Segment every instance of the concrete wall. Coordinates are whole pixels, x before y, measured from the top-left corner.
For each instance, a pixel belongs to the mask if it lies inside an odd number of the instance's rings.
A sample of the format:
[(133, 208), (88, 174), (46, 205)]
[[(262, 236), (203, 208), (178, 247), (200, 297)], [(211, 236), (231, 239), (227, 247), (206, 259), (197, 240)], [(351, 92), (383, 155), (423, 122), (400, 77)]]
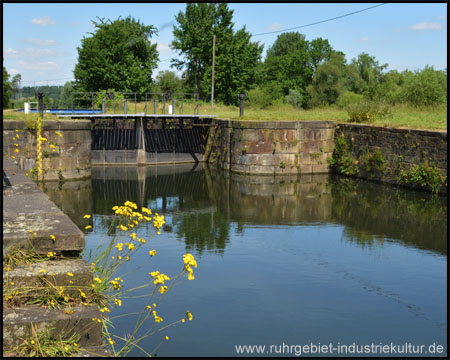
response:
[[(353, 156), (358, 166), (358, 172), (355, 176), (362, 178), (394, 184), (398, 184), (399, 166), (406, 171), (413, 166), (425, 163), (431, 165), (435, 164), (441, 176), (447, 176), (447, 131), (431, 131), (404, 129), (399, 129), (359, 124), (338, 124), (336, 130), (336, 138), (342, 136), (348, 146), (349, 154)], [(382, 156), (383, 166), (378, 168), (373, 168), (367, 171), (367, 158), (376, 152)], [(420, 189), (422, 187), (402, 183), (402, 185)], [(442, 186), (441, 191), (447, 193), (447, 186)]]
[(249, 121), (215, 120), (216, 127), (210, 129), (204, 160), (236, 173), (249, 174), (298, 174), (325, 173), (329, 172), (329, 166), (326, 160), (331, 156), (334, 145), (334, 135), (335, 123), (330, 121)]
[[(44, 120), (42, 131), (42, 136), (49, 140), (42, 143), (44, 178), (46, 180), (59, 180), (59, 168), (61, 172), (65, 180), (85, 178), (90, 176), (91, 158), (91, 122), (88, 120)], [(18, 162), (20, 168), (27, 172), (31, 169), (36, 166), (36, 132), (28, 129), (25, 121), (19, 120), (3, 120), (3, 154)], [(55, 145), (57, 151), (52, 151), (50, 144)], [(55, 131), (60, 132), (63, 136), (58, 136)], [(19, 134), (19, 138), (15, 137)], [(15, 152), (17, 148), (19, 152)]]

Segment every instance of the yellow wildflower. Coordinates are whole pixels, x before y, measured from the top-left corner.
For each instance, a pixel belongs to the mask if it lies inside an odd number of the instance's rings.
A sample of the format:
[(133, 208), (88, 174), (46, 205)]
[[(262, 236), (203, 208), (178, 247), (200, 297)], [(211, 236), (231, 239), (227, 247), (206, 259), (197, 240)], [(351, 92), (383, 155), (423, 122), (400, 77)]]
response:
[(39, 270), (40, 273), (44, 273), (47, 271), (44, 269)]
[(167, 336), (166, 335), (165, 340), (169, 340), (169, 337)]
[(127, 231), (128, 229), (128, 228), (122, 225), (120, 225), (120, 229), (124, 231)]
[(55, 130), (55, 134), (56, 134), (61, 137), (63, 136), (60, 132), (56, 131)]
[(129, 235), (134, 241), (136, 238), (137, 234), (136, 233), (132, 233)]
[(75, 276), (74, 275), (73, 273), (69, 272), (67, 272), (67, 275), (71, 277)]
[(18, 153), (19, 153), (19, 149), (15, 149), (15, 152)]
[(18, 144), (16, 143), (14, 143), (14, 146), (18, 147)]
[(122, 300), (120, 300), (116, 298), (114, 299), (114, 303), (120, 307), (121, 305), (122, 307)]
[(49, 140), (46, 138), (41, 136), (40, 139), (40, 141), (45, 142)]
[(117, 243), (119, 244), (115, 244), (117, 245), (115, 247), (119, 250), (117, 251), (122, 251), (123, 249), (123, 243)]
[(12, 285), (16, 284), (14, 282), (10, 282), (11, 286)]
[(184, 324), (185, 320), (184, 317), (183, 319), (182, 317), (181, 322), (183, 322)]
[(91, 225), (87, 225), (86, 227), (85, 225), (85, 229), (90, 229), (93, 227)]
[(85, 214), (83, 218), (87, 219), (91, 218), (91, 215), (87, 214), (86, 215)]
[(186, 315), (188, 318), (190, 322), (193, 318), (192, 314), (188, 311), (190, 310), (186, 311)]
[(150, 251), (149, 252), (150, 257), (151, 256), (155, 256), (156, 254), (156, 250), (154, 249)]
[(165, 293), (167, 290), (167, 286), (161, 286), (158, 290), (161, 294)]
[(110, 338), (108, 338), (108, 340), (111, 345), (115, 344), (115, 341)]
[(29, 342), (33, 345), (36, 343), (34, 342), (36, 341), (32, 340)]
[(54, 243), (56, 239), (54, 235), (50, 235), (50, 239), (51, 238)]

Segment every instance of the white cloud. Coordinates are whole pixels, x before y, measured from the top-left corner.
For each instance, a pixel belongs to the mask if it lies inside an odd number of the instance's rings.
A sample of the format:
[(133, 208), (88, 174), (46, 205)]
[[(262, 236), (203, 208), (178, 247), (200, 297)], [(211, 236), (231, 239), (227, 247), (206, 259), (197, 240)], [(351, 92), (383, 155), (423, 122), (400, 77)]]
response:
[(276, 31), (281, 29), (282, 27), (282, 25), (278, 23), (275, 23), (271, 24), (268, 28), (268, 30), (272, 31)]
[(158, 41), (160, 40), (155, 40), (151, 43), (156, 43), (157, 45), (157, 49), (160, 54), (164, 56), (174, 55), (173, 54), (173, 52), (171, 48), (169, 43)]
[(18, 74), (19, 72), (17, 69), (13, 68), (9, 70), (9, 73), (12, 75)]
[(30, 62), (20, 61), (15, 64), (21, 69), (26, 70), (53, 70), (59, 68), (59, 65), (56, 63), (51, 61), (45, 62), (35, 63), (37, 62)]
[(445, 15), (442, 15), (438, 16), (434, 19), (441, 20), (445, 20), (446, 18), (446, 16)]
[(359, 40), (361, 41), (369, 41), (369, 38), (368, 37), (364, 37)]
[(17, 50), (15, 49), (9, 48), (4, 51), (4, 53), (5, 57), (10, 58), (34, 58), (35, 61), (36, 59), (37, 58), (47, 56), (57, 56), (60, 54), (54, 50), (50, 49), (41, 49), (33, 48), (21, 49)]
[(440, 30), (442, 29), (442, 25), (440, 23), (430, 22), (422, 22), (409, 27), (410, 30), (420, 31), (429, 30)]
[(5, 56), (11, 58), (17, 58), (21, 55), (19, 55), (19, 51), (16, 50), (11, 48), (9, 48), (5, 50), (4, 53)]
[(19, 40), (26, 43), (31, 43), (40, 46), (54, 46), (59, 44), (54, 40), (46, 40), (35, 38), (25, 38)]
[(32, 20), (32, 24), (43, 26), (53, 25), (56, 24), (54, 20), (53, 20), (48, 16), (44, 16), (37, 18), (33, 18)]

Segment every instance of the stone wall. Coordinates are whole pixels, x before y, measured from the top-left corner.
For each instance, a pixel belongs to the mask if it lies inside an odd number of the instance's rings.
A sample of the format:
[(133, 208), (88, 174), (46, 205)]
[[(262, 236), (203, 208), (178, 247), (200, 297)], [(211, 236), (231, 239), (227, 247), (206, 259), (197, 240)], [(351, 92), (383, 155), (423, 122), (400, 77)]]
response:
[[(336, 130), (336, 143), (339, 136), (345, 141), (348, 154), (354, 161), (358, 172), (353, 175), (366, 179), (402, 185), (418, 189), (430, 190), (427, 186), (399, 181), (401, 170), (406, 173), (414, 166), (420, 165), (435, 166), (442, 177), (447, 177), (447, 131), (430, 131), (406, 129), (399, 129), (359, 124), (338, 124)], [(446, 181), (439, 190), (443, 193), (447, 193)]]
[[(42, 143), (44, 178), (46, 180), (59, 180), (61, 174), (65, 180), (85, 178), (90, 176), (91, 158), (91, 124), (90, 120), (44, 120), (41, 136), (49, 140)], [(26, 122), (21, 120), (3, 120), (3, 155), (16, 161), (21, 169), (28, 172), (36, 166), (36, 132), (28, 128)], [(55, 149), (51, 149), (51, 145), (55, 145)], [(62, 134), (61, 138), (56, 131)], [(18, 139), (16, 135), (20, 135)], [(17, 148), (19, 152), (15, 151)]]
[(275, 174), (326, 173), (330, 171), (327, 159), (331, 156), (334, 146), (334, 139), (335, 123), (330, 121), (249, 121), (215, 120), (216, 127), (210, 130), (203, 160), (211, 163), (215, 163), (221, 168), (230, 170), (235, 173), (250, 174), (262, 174), (266, 175)]

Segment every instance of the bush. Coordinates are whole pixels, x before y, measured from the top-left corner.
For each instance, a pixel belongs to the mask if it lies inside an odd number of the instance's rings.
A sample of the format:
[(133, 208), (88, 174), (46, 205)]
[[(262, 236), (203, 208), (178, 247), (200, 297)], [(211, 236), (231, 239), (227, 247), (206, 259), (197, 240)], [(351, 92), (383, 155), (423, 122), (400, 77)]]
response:
[(346, 91), (341, 95), (340, 95), (336, 103), (340, 108), (344, 108), (352, 104), (358, 103), (362, 101), (363, 99), (363, 95), (354, 93), (355, 92), (350, 91)]
[(302, 107), (304, 98), (302, 94), (297, 90), (293, 89), (289, 89), (289, 94), (285, 96), (285, 103), (290, 104), (294, 107), (296, 108), (300, 108)]
[(391, 116), (389, 109), (389, 105), (385, 104), (385, 103), (369, 101), (365, 100), (357, 103), (349, 104), (346, 108), (350, 118), (349, 121), (352, 122), (362, 123), (363, 122), (371, 122), (377, 119), (383, 119)]
[(273, 104), (273, 100), (267, 88), (256, 87), (256, 88), (249, 91), (247, 95), (247, 103), (251, 106), (259, 109), (263, 109)]
[(447, 96), (447, 76), (445, 72), (436, 70), (428, 66), (421, 71), (417, 72), (406, 81), (403, 91), (404, 99), (408, 102), (416, 106), (427, 106), (447, 103), (446, 102)]

